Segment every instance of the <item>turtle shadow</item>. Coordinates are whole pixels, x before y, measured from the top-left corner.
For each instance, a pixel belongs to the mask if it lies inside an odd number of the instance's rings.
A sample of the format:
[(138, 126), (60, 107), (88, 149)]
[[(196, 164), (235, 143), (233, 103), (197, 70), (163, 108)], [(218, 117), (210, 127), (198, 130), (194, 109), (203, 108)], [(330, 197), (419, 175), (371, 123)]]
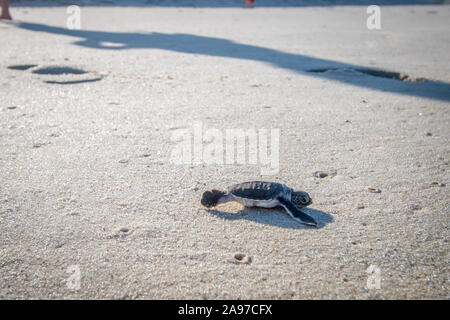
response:
[(204, 209), (209, 213), (219, 218), (226, 220), (248, 220), (267, 225), (288, 229), (309, 229), (313, 230), (322, 228), (327, 224), (333, 221), (332, 215), (316, 209), (308, 208), (303, 208), (302, 210), (316, 220), (318, 223), (318, 227), (312, 227), (306, 226), (292, 219), (281, 207), (271, 209), (257, 208), (245, 208), (235, 213), (214, 209)]

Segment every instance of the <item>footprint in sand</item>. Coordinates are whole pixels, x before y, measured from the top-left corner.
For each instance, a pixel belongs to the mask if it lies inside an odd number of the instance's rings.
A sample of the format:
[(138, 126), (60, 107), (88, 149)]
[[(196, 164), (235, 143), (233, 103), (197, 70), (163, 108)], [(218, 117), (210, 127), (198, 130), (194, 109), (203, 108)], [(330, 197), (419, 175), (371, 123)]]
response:
[(95, 82), (103, 79), (104, 75), (101, 75), (95, 72), (91, 72), (69, 66), (64, 66), (60, 65), (56, 66), (47, 66), (39, 67), (35, 64), (25, 64), (21, 65), (12, 65), (7, 67), (8, 69), (15, 70), (25, 71), (26, 70), (31, 70), (31, 73), (46, 76), (46, 79), (42, 80), (46, 83), (53, 84), (66, 85), (83, 83), (90, 82)]

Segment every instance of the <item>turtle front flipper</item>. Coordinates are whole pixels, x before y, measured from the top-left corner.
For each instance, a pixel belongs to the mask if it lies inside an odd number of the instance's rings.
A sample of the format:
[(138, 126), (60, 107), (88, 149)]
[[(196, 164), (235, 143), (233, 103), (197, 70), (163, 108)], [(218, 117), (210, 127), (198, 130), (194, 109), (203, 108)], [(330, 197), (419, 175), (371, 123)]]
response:
[(297, 208), (291, 201), (287, 200), (283, 197), (278, 197), (277, 199), (279, 202), (289, 214), (293, 218), (301, 223), (306, 225), (311, 226), (317, 227), (317, 222), (311, 217)]
[(201, 204), (207, 208), (215, 207), (219, 202), (219, 199), (225, 195), (226, 194), (222, 191), (213, 189), (214, 190), (209, 190), (204, 192), (202, 196), (201, 203)]
[(201, 203), (204, 207), (209, 208), (215, 207), (219, 204), (225, 203), (230, 201), (234, 201), (233, 197), (229, 194), (225, 192), (218, 190), (213, 189), (204, 192), (201, 199)]

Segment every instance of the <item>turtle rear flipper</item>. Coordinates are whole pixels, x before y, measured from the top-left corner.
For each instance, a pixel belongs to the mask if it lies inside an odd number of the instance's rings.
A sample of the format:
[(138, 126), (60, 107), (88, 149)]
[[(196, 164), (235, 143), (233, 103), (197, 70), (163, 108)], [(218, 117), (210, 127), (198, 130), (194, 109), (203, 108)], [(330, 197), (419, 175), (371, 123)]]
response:
[(311, 217), (297, 208), (292, 202), (282, 197), (277, 198), (281, 206), (285, 207), (284, 208), (289, 214), (293, 218), (301, 223), (306, 225), (311, 226), (317, 227), (317, 222)]

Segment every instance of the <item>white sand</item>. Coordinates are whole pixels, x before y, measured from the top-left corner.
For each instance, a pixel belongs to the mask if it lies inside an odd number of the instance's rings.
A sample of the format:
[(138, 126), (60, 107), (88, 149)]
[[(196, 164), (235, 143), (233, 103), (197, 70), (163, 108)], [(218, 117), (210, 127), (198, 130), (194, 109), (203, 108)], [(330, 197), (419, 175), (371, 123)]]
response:
[[(82, 29), (104, 33), (65, 30), (67, 14), (64, 7), (11, 8), (16, 23), (0, 23), (0, 250), (0, 299), (145, 298), (268, 298), (281, 299), (325, 298), (400, 299), (448, 298), (449, 125), (450, 77), (449, 6), (398, 6), (382, 8), (382, 30), (367, 31), (365, 7), (338, 7), (268, 8), (245, 10), (238, 8), (106, 8), (86, 7), (82, 9)], [(280, 171), (275, 176), (261, 176), (259, 165), (173, 165), (168, 159), (175, 144), (170, 139), (175, 128), (190, 128), (194, 120), (222, 132), (228, 128), (280, 128)], [(238, 204), (228, 204), (211, 213), (201, 208), (199, 202), (202, 191), (254, 179), (276, 180), (309, 192), (314, 201), (309, 212), (323, 223), (319, 230), (300, 227), (279, 210), (242, 210)], [(353, 67), (383, 68), (444, 83), (409, 83), (379, 78), (352, 71)], [(78, 75), (35, 74), (31, 71), (50, 66), (68, 66), (89, 72)], [(368, 266), (378, 266), (381, 278), (380, 289), (367, 289)], [(80, 268), (81, 282), (78, 291), (67, 288), (68, 267)], [(252, 257), (249, 264), (234, 264), (234, 254), (240, 252)], [(313, 74), (303, 70), (338, 66), (339, 70)], [(10, 65), (37, 64), (26, 71), (6, 69)], [(331, 174), (322, 179), (312, 177), (318, 169)], [(55, 82), (94, 80), (102, 80), (64, 85)], [(369, 193), (368, 187), (379, 188), (382, 193)], [(19, 21), (33, 24), (18, 26)]]

